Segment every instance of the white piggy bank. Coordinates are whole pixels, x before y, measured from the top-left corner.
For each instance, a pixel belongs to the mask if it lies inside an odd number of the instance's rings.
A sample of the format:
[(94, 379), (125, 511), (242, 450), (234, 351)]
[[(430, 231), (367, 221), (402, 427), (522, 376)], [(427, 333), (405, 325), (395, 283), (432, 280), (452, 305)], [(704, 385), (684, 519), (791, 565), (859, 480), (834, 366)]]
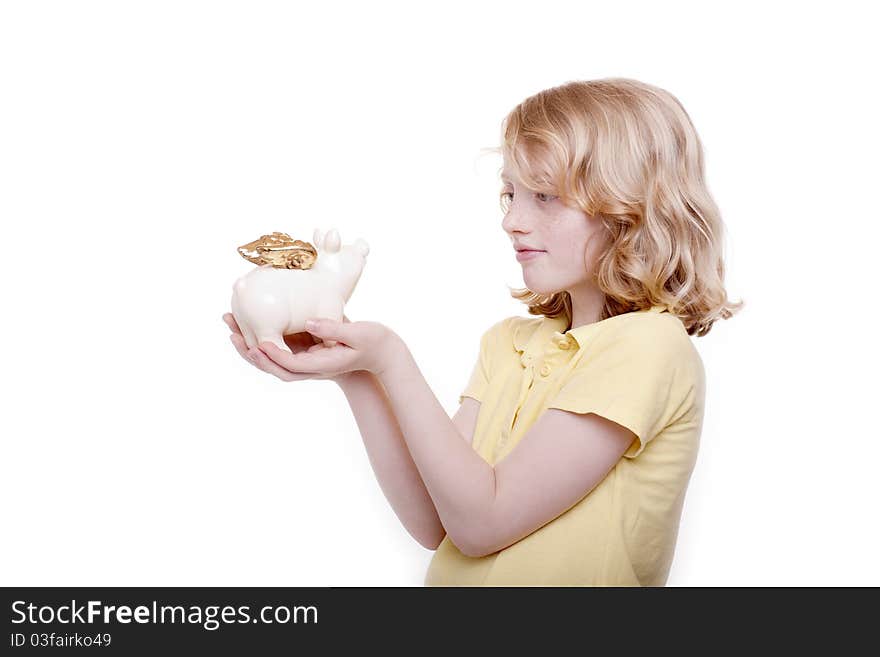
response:
[[(249, 348), (264, 342), (270, 342), (291, 353), (282, 336), (305, 331), (305, 320), (314, 317), (323, 317), (342, 321), (344, 308), (360, 278), (369, 250), (368, 244), (361, 238), (348, 245), (342, 246), (337, 230), (332, 229), (325, 235), (317, 227), (314, 232), (313, 243), (318, 255), (313, 266), (308, 269), (284, 269), (266, 265), (258, 266), (238, 279), (233, 285), (231, 310)], [(325, 345), (332, 346), (337, 342), (326, 340)]]

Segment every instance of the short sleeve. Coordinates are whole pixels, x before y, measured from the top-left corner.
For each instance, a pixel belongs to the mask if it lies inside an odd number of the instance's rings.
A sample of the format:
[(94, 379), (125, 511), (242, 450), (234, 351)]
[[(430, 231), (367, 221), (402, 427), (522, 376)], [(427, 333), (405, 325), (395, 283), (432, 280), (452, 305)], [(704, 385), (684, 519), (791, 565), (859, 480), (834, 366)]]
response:
[(461, 404), (464, 397), (471, 397), (482, 403), (493, 373), (493, 355), (497, 349), (500, 337), (506, 323), (506, 319), (498, 322), (485, 331), (481, 336), (478, 357), (465, 388), (459, 396), (459, 404)]
[(694, 358), (699, 358), (687, 335), (673, 330), (671, 326), (650, 322), (627, 326), (597, 345), (588, 348), (557, 394), (549, 401), (548, 408), (557, 408), (583, 414), (592, 413), (606, 418), (631, 430), (638, 437), (623, 455), (635, 459), (664, 428), (685, 414), (695, 386)]

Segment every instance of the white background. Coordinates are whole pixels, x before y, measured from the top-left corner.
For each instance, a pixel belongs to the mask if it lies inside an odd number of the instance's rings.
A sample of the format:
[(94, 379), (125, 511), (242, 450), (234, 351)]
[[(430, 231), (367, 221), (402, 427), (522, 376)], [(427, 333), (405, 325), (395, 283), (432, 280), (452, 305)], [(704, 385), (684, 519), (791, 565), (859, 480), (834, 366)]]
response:
[(479, 151), (498, 145), (501, 119), (526, 96), (568, 80), (624, 76), (666, 87), (684, 103), (704, 143), (708, 183), (726, 222), (727, 289), (745, 310), (695, 341), (708, 372), (707, 409), (698, 462), (688, 491), (669, 585), (879, 585), (877, 347), (878, 138), (874, 31), (859, 2), (738, 4), (586, 2), (374, 3), (152, 2), (5, 2), (0, 7), (0, 213), (3, 241), (3, 422), (0, 467), (0, 585), (421, 585), (431, 554), (408, 536), (378, 487), (344, 396), (331, 381), (279, 382), (238, 357), (223, 322), (234, 280), (252, 267), (235, 248), (275, 229), (309, 240), (315, 226), (338, 228), (346, 244), (361, 236), (371, 245), (368, 264), (345, 313), (353, 320), (381, 321), (403, 336), (435, 394), (451, 415), (473, 365), (481, 332), (502, 317), (527, 314), (505, 287), (522, 283), (498, 207), (497, 157)]

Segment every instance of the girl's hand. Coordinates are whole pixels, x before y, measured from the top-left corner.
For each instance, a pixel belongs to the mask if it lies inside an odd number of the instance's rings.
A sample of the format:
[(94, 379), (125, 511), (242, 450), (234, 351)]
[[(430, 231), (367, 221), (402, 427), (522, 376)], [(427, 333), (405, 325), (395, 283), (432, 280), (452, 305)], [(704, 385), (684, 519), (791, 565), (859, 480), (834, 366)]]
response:
[[(238, 325), (231, 313), (223, 314), (223, 319), (232, 332), (230, 338), (239, 354), (248, 362), (260, 369), (284, 381), (291, 381), (311, 379), (330, 379), (338, 382), (347, 375), (335, 376), (323, 376), (319, 374), (301, 373), (293, 373), (278, 365), (257, 347), (248, 348)], [(309, 352), (326, 348), (320, 339), (307, 332), (302, 332), (283, 336), (286, 345), (295, 353)], [(343, 322), (349, 322), (348, 318), (343, 315)]]
[(335, 341), (334, 346), (328, 347), (321, 344), (291, 354), (268, 342), (259, 343), (258, 347), (271, 361), (272, 366), (280, 368), (284, 376), (336, 379), (361, 370), (380, 375), (393, 363), (403, 343), (395, 333), (381, 323), (368, 321), (350, 322), (344, 316), (344, 322), (318, 317), (314, 326), (307, 325), (308, 334), (312, 338)]

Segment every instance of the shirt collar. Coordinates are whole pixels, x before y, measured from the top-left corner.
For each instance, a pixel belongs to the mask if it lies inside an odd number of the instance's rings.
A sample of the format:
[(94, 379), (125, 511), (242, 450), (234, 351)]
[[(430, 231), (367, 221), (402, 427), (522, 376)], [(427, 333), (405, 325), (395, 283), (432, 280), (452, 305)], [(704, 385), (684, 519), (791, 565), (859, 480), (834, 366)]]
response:
[(626, 313), (588, 324), (566, 330), (567, 322), (564, 317), (547, 317), (543, 316), (532, 318), (527, 321), (516, 326), (513, 335), (514, 346), (525, 362), (532, 353), (543, 348), (549, 340), (563, 341), (574, 339), (579, 347), (583, 347), (595, 333), (605, 327), (608, 322), (619, 321), (619, 318), (639, 314), (669, 312), (666, 305), (654, 305), (647, 309)]

